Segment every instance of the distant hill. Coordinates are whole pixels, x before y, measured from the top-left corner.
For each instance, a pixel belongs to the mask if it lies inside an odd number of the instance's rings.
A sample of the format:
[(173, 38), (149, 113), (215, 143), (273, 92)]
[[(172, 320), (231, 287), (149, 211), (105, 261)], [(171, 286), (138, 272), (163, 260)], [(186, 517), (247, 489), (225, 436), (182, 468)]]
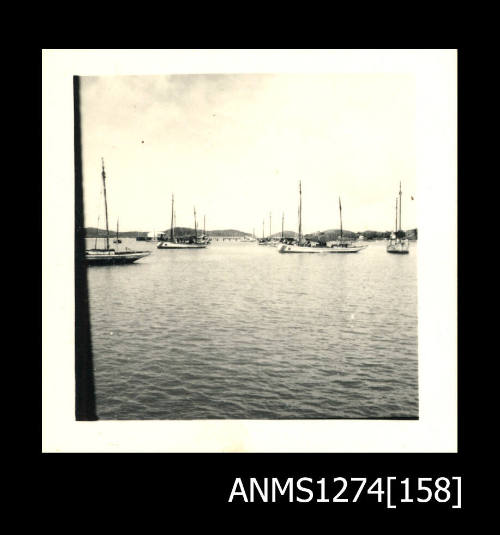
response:
[[(331, 229), (323, 231), (314, 233), (307, 234), (303, 237), (310, 240), (316, 241), (320, 238), (325, 241), (332, 241), (336, 240), (340, 238), (340, 229)], [(355, 239), (359, 236), (357, 233), (347, 230), (343, 230), (342, 233), (345, 238), (351, 239)]]
[[(357, 235), (363, 235), (366, 240), (371, 240), (388, 239), (394, 231), (384, 231), (384, 232), (369, 230), (365, 230)], [(416, 229), (409, 229), (411, 230), (402, 231), (406, 238), (410, 240), (417, 240), (418, 233)]]
[[(93, 238), (97, 237), (104, 238), (106, 235), (106, 229), (100, 229), (93, 227), (87, 227), (84, 229), (86, 238)], [(140, 236), (146, 236), (147, 232), (130, 231), (124, 232), (119, 231), (119, 237), (130, 238), (134, 238), (139, 235)], [(116, 237), (116, 229), (110, 229), (109, 231), (110, 237)]]
[[(196, 233), (194, 228), (184, 227), (174, 227), (174, 232), (175, 236), (179, 237), (186, 236), (192, 236)], [(161, 232), (157, 232), (158, 236), (162, 235), (166, 237), (170, 236), (171, 229), (168, 229)], [(201, 234), (200, 232), (198, 228), (198, 233)]]
[(366, 240), (372, 240), (385, 239), (390, 237), (391, 233), (391, 231), (385, 231), (383, 232), (370, 230), (366, 230), (357, 234), (363, 235)]
[[(295, 238), (299, 235), (295, 232), (293, 231), (284, 230), (284, 232), (283, 233), (285, 238)], [(272, 238), (276, 238), (280, 239), (282, 236), (281, 230), (280, 232), (272, 234), (271, 237)]]
[(418, 238), (418, 232), (416, 228), (414, 229), (408, 230), (406, 231), (406, 235), (409, 240), (417, 240)]
[[(356, 239), (362, 236), (367, 240), (379, 240), (389, 238), (393, 231), (380, 231), (366, 230), (362, 232), (354, 232), (347, 230), (343, 230), (343, 237), (350, 239)], [(333, 241), (340, 238), (340, 229), (330, 229), (318, 233), (314, 233), (305, 235), (305, 239), (317, 240), (319, 235), (324, 241)], [(412, 230), (403, 231), (409, 240), (417, 240), (417, 229), (410, 229)]]
[[(251, 233), (247, 233), (233, 229), (227, 229), (223, 230), (215, 230), (207, 231), (207, 235), (217, 237), (222, 237), (227, 236), (236, 237), (252, 236)], [(85, 238), (105, 237), (106, 233), (106, 229), (100, 229), (93, 227), (85, 227)], [(130, 231), (124, 232), (120, 231), (118, 236), (126, 238), (145, 237), (151, 232), (143, 231)], [(195, 229), (188, 227), (174, 227), (174, 232), (177, 237), (195, 235)], [(158, 236), (162, 234), (166, 236), (170, 236), (170, 228), (162, 232), (160, 231), (156, 233)], [(114, 237), (116, 234), (116, 229), (109, 229), (110, 237)], [(198, 233), (200, 236), (203, 232), (203, 229), (198, 228)]]
[[(251, 234), (240, 231), (233, 229), (228, 229), (224, 230), (214, 230), (206, 231), (207, 236), (222, 237), (238, 237), (251, 236)], [(175, 236), (179, 236), (195, 235), (195, 229), (187, 227), (174, 227), (174, 232)], [(166, 237), (170, 236), (171, 229), (166, 229), (163, 233)], [(198, 228), (198, 233), (199, 235), (203, 233), (203, 229)]]
[(237, 236), (242, 237), (246, 236), (251, 237), (252, 235), (251, 233), (247, 233), (240, 231), (232, 229), (229, 229), (225, 230), (217, 230), (207, 231), (207, 235), (212, 236), (218, 237), (229, 236)]
[[(382, 239), (389, 238), (392, 231), (380, 231), (366, 230), (362, 232), (354, 232), (347, 230), (343, 230), (343, 236), (350, 239), (355, 239), (362, 235), (368, 240)], [(340, 236), (340, 229), (331, 229), (323, 231), (304, 235), (305, 239), (317, 240), (319, 235), (326, 241), (330, 241), (337, 240)], [(224, 230), (215, 230), (207, 231), (207, 235), (217, 237), (251, 237), (252, 234), (233, 229), (228, 229)], [(85, 238), (93, 238), (97, 237), (104, 238), (106, 234), (106, 230), (93, 227), (85, 227)], [(150, 233), (142, 231), (131, 231), (123, 232), (119, 231), (119, 236), (125, 238), (145, 237)], [(176, 236), (185, 236), (194, 235), (195, 231), (194, 228), (184, 227), (175, 227), (174, 232)], [(406, 230), (406, 237), (411, 240), (418, 240), (418, 233), (417, 228)], [(285, 237), (297, 237), (297, 233), (293, 231), (284, 231)], [(272, 235), (273, 238), (281, 238), (281, 232), (277, 232)], [(116, 230), (110, 229), (110, 237), (116, 236)], [(166, 237), (170, 235), (170, 229), (166, 229), (163, 233)], [(204, 231), (198, 228), (199, 236)], [(158, 237), (162, 233), (157, 232)]]

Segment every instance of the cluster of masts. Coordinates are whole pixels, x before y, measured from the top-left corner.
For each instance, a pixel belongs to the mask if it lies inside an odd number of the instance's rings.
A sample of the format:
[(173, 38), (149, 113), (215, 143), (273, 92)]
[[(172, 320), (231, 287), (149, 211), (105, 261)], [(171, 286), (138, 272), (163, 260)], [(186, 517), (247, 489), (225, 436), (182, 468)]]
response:
[[(269, 238), (265, 239), (265, 220), (263, 220), (262, 233), (262, 239), (258, 240), (259, 245), (270, 245), (279, 246), (279, 253), (355, 253), (365, 248), (367, 245), (357, 245), (345, 240), (343, 236), (341, 200), (339, 196), (340, 233), (340, 239), (329, 243), (318, 238), (318, 242), (313, 246), (310, 240), (304, 239), (302, 228), (302, 190), (301, 181), (299, 181), (298, 230), (297, 238), (286, 238), (284, 228), (284, 212), (282, 216), (282, 224), (281, 239), (272, 239), (272, 213), (269, 214)], [(109, 231), (104, 160), (102, 158), (102, 175), (106, 221), (106, 249), (97, 249), (97, 236), (94, 249), (87, 250), (87, 259), (89, 264), (117, 263), (130, 263), (151, 253), (148, 251), (127, 251), (118, 252), (109, 247)], [(203, 236), (198, 236), (198, 224), (196, 207), (193, 208), (195, 232), (194, 236), (175, 236), (175, 228), (174, 196), (172, 193), (171, 206), (171, 225), (169, 239), (162, 234), (157, 249), (177, 249), (206, 248), (211, 241), (206, 234), (204, 215)], [(387, 252), (394, 253), (409, 253), (409, 244), (401, 230), (401, 204), (402, 194), (400, 181), (399, 200), (396, 196), (396, 212), (395, 231), (387, 248)], [(114, 243), (122, 243), (119, 239), (119, 223), (117, 219), (117, 231)]]
[[(303, 239), (302, 228), (302, 196), (301, 181), (299, 181), (299, 194), (298, 217), (298, 237), (297, 239), (298, 243), (301, 243)], [(264, 245), (270, 242), (277, 241), (272, 239), (271, 212), (269, 215), (269, 236), (266, 240), (264, 233), (264, 225), (265, 221), (263, 220), (262, 234), (262, 238), (259, 242), (259, 244)], [(281, 238), (280, 242), (284, 242), (286, 238), (285, 239), (284, 223), (285, 215), (283, 212), (282, 217), (282, 223)]]
[[(387, 247), (387, 253), (404, 254), (409, 254), (409, 242), (402, 230), (401, 223), (401, 216), (402, 196), (401, 183), (400, 181), (399, 194), (399, 204), (398, 201), (398, 197), (396, 197), (395, 214), (395, 231), (391, 238)], [(398, 221), (398, 212), (399, 214), (399, 224)]]
[(205, 215), (204, 218), (204, 227), (202, 237), (198, 236), (198, 222), (197, 218), (196, 207), (193, 207), (195, 232), (194, 236), (182, 236), (177, 237), (175, 234), (175, 219), (174, 200), (174, 196), (172, 193), (171, 208), (171, 221), (170, 236), (168, 240), (162, 235), (161, 235), (159, 244), (157, 246), (158, 249), (176, 249), (199, 248), (205, 248), (210, 242), (210, 240), (206, 234), (205, 225)]
[(401, 187), (401, 183), (400, 181), (399, 198), (399, 228), (398, 225), (398, 197), (396, 197), (396, 215), (395, 232), (401, 231), (401, 204), (402, 192)]
[(326, 239), (319, 239), (314, 246), (309, 239), (305, 239), (302, 229), (302, 192), (301, 181), (299, 181), (298, 229), (297, 238), (286, 238), (284, 234), (284, 213), (282, 219), (282, 235), (280, 240), (272, 240), (271, 223), (271, 214), (270, 217), (270, 234), (269, 239), (262, 238), (259, 242), (259, 245), (271, 245), (278, 246), (278, 252), (283, 253), (355, 253), (360, 251), (366, 247), (366, 245), (355, 245), (348, 241), (344, 240), (342, 222), (342, 209), (340, 197), (339, 198), (340, 230), (340, 238), (334, 242), (327, 243)]

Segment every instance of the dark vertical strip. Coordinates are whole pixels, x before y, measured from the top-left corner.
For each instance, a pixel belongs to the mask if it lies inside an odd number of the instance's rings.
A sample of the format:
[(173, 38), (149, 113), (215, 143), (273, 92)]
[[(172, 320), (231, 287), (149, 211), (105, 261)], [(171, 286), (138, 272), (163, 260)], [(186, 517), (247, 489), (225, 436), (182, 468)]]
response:
[(75, 162), (75, 384), (76, 389), (75, 402), (75, 416), (77, 421), (86, 421), (97, 420), (95, 401), (94, 379), (88, 301), (87, 277), (85, 259), (85, 236), (83, 210), (82, 164), (81, 143), (80, 98), (80, 80), (76, 75), (73, 79), (74, 101), (74, 140)]

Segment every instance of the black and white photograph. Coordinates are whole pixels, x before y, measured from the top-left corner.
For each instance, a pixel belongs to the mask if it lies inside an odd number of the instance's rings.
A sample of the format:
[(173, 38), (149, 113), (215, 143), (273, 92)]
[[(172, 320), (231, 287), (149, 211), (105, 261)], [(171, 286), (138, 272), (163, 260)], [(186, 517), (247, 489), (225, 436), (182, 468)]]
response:
[[(46, 313), (46, 343), (57, 349), (44, 357), (44, 402), (47, 449), (66, 451), (232, 451), (451, 451), (456, 447), (456, 335), (454, 304), (456, 285), (456, 51), (253, 51), (213, 51), (214, 66), (206, 61), (209, 51), (98, 51), (45, 51), (45, 115), (54, 114), (54, 122), (44, 121), (44, 183), (46, 187), (44, 237), (64, 220), (67, 251), (43, 273), (45, 286), (61, 293)], [(72, 404), (90, 395), (93, 418), (80, 417)], [(75, 380), (75, 358), (87, 351), (86, 380)], [(62, 235), (44, 240), (46, 253), (64, 244)], [(87, 340), (77, 327), (86, 318)], [(51, 91), (63, 93), (61, 102), (49, 97)], [(95, 420), (73, 432), (81, 420)], [(83, 433), (92, 444), (75, 440)], [(52, 137), (59, 120), (63, 127)]]

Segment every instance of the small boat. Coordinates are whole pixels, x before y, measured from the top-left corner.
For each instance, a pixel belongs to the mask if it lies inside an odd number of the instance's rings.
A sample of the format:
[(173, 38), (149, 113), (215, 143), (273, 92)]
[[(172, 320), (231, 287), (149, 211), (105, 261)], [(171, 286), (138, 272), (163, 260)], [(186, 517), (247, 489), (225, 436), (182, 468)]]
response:
[(116, 238), (113, 242), (113, 243), (118, 244), (122, 243), (122, 240), (119, 239), (119, 219), (117, 219), (117, 225)]
[(204, 241), (202, 238), (188, 237), (186, 238), (176, 238), (175, 242), (169, 241), (164, 241), (160, 242), (157, 246), (158, 249), (203, 249), (207, 247), (209, 241)]
[(196, 215), (196, 209), (194, 209), (195, 231), (195, 236), (175, 237), (174, 228), (174, 197), (172, 194), (172, 213), (171, 220), (170, 239), (167, 240), (163, 239), (158, 243), (157, 248), (162, 250), (169, 249), (173, 250), (176, 249), (205, 249), (210, 242), (210, 239), (205, 234), (199, 238), (198, 233)]
[(125, 251), (117, 251), (109, 246), (109, 232), (107, 207), (106, 188), (104, 162), (102, 158), (102, 174), (104, 198), (105, 203), (106, 225), (106, 247), (102, 249), (97, 249), (97, 235), (94, 249), (86, 249), (85, 258), (86, 264), (89, 266), (101, 266), (130, 264), (151, 254), (151, 251), (135, 251), (125, 248)]
[(263, 240), (259, 240), (258, 246), (259, 245), (263, 245), (271, 247), (276, 247), (279, 243), (278, 241), (274, 240), (265, 239)]
[(355, 245), (343, 238), (342, 221), (342, 215), (341, 202), (339, 197), (340, 223), (340, 240), (329, 244), (324, 241), (319, 241), (313, 245), (311, 241), (303, 238), (302, 233), (301, 215), (302, 211), (301, 190), (301, 184), (299, 181), (299, 229), (298, 238), (296, 241), (292, 239), (287, 240), (279, 247), (278, 252), (288, 254), (320, 254), (343, 253), (356, 253), (367, 247), (366, 245)]
[(399, 227), (398, 224), (398, 199), (396, 196), (396, 209), (395, 228), (395, 232), (391, 234), (386, 250), (388, 253), (395, 254), (409, 254), (409, 241), (406, 237), (406, 233), (401, 230), (401, 197), (402, 193), (401, 188), (401, 183), (400, 181), (399, 200)]
[(243, 242), (252, 242), (252, 243), (260, 241), (256, 238), (255, 234), (255, 230), (254, 228), (251, 236), (246, 235), (241, 238), (240, 241)]
[(263, 219), (262, 230), (262, 238), (258, 239), (258, 245), (266, 246), (268, 245), (270, 240), (269, 239), (264, 237), (264, 232), (265, 222)]
[(269, 219), (269, 226), (270, 230), (269, 237), (265, 238), (264, 235), (264, 226), (265, 224), (263, 219), (263, 235), (262, 239), (259, 239), (258, 244), (259, 245), (269, 246), (276, 247), (278, 242), (271, 237), (271, 214), (270, 212)]

